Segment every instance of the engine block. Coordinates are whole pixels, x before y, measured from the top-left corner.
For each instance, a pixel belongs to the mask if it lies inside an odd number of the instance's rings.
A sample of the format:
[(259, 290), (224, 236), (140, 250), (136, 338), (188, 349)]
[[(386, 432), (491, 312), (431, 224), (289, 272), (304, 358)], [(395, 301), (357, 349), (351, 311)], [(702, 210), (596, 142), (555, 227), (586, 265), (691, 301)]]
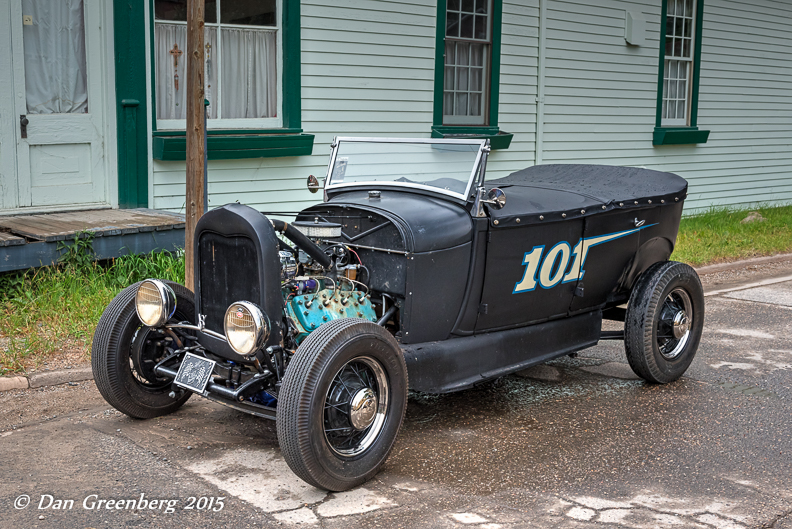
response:
[(338, 290), (324, 289), (313, 293), (291, 297), (286, 304), (287, 315), (292, 321), (297, 331), (295, 340), (298, 344), (303, 340), (314, 330), (318, 329), (322, 324), (332, 320), (343, 318), (359, 318), (374, 322), (378, 319), (368, 296), (357, 290)]

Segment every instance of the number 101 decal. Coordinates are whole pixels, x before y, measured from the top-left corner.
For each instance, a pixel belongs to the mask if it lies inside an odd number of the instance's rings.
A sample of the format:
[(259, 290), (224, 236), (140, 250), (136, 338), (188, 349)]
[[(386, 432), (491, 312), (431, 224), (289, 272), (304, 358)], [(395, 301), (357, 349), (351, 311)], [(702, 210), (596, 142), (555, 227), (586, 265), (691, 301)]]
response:
[(537, 284), (546, 289), (554, 287), (560, 283), (567, 283), (582, 279), (585, 273), (583, 269), (589, 248), (630, 235), (656, 224), (652, 224), (625, 231), (582, 239), (573, 248), (565, 240), (556, 244), (544, 255), (545, 245), (535, 246), (531, 251), (524, 253), (522, 264), (526, 267), (521, 280), (515, 284), (513, 294), (532, 291), (536, 288)]

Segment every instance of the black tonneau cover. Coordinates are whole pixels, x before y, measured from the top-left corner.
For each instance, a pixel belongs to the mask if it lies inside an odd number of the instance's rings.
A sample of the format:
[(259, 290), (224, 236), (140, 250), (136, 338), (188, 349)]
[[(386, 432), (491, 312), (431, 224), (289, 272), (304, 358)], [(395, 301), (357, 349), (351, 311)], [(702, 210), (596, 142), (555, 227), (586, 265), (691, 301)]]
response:
[(555, 164), (534, 166), (511, 174), (503, 178), (486, 181), (486, 188), (499, 187), (505, 192), (507, 199), (506, 206), (500, 210), (489, 209), (492, 226), (502, 227), (561, 220), (589, 215), (617, 209), (640, 208), (682, 202), (687, 194), (687, 181), (675, 174), (639, 168), (598, 165)]

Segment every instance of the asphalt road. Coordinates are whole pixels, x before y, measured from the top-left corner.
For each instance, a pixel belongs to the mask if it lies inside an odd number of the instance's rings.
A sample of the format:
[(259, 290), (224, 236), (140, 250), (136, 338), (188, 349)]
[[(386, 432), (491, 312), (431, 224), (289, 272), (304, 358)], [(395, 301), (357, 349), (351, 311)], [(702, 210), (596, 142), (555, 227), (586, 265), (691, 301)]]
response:
[(305, 485), (288, 470), (279, 452), (274, 424), (195, 397), (174, 415), (150, 421), (133, 421), (107, 406), (91, 382), (0, 394), (0, 527), (258, 527), (289, 526), (296, 523), (325, 527), (478, 527), (486, 529), (521, 527), (675, 527), (728, 528), (759, 527), (792, 528), (792, 415), (788, 412), (792, 395), (792, 281), (707, 296), (705, 334), (694, 364), (682, 380), (665, 386), (648, 385), (632, 376), (620, 342), (611, 342), (462, 393), (440, 396), (412, 395), (406, 419), (392, 455), (377, 478), (357, 490), (332, 495)]

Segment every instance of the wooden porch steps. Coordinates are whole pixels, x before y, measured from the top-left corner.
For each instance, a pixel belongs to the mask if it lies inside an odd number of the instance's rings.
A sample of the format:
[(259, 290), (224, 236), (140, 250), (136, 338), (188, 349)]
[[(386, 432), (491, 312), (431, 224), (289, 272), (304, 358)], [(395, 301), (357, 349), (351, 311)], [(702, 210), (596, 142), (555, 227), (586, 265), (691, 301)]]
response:
[(62, 250), (58, 249), (58, 242), (71, 240), (83, 232), (89, 232), (94, 235), (93, 244), (97, 259), (106, 259), (132, 253), (146, 253), (156, 250), (172, 250), (184, 247), (184, 215), (149, 209), (107, 209), (17, 216), (0, 216), (0, 272), (50, 265), (56, 262)]
[(75, 234), (84, 231), (92, 232), (95, 237), (153, 231), (160, 231), (184, 228), (184, 219), (183, 215), (146, 209), (115, 210), (109, 209), (47, 214), (0, 217), (0, 231), (40, 241), (51, 242), (73, 238)]

